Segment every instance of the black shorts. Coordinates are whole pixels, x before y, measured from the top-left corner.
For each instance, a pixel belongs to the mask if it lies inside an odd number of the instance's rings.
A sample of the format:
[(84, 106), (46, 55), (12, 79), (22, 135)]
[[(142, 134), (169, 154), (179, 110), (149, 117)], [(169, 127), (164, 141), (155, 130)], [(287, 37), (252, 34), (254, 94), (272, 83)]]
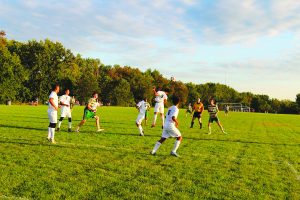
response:
[(194, 118), (201, 118), (201, 112), (194, 112), (193, 117)]
[(209, 123), (213, 123), (214, 121), (219, 122), (219, 120), (217, 116), (215, 117), (210, 117), (209, 119)]

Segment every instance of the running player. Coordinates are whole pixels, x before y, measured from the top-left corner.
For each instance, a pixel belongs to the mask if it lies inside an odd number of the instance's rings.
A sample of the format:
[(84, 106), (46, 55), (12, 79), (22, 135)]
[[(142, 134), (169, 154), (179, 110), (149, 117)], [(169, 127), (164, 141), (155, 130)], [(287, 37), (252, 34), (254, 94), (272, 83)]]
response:
[(145, 117), (145, 114), (148, 108), (149, 102), (148, 104), (146, 97), (145, 99), (139, 102), (136, 106), (136, 107), (139, 111), (139, 114), (136, 120), (136, 124), (139, 130), (140, 134), (140, 136), (144, 136), (144, 132), (142, 126), (142, 122)]
[(56, 131), (60, 131), (61, 124), (64, 118), (67, 117), (68, 117), (68, 132), (71, 132), (72, 125), (71, 108), (71, 97), (69, 96), (70, 92), (70, 90), (68, 89), (65, 90), (65, 95), (62, 95), (59, 100), (61, 107), (61, 116), (58, 123), (58, 127)]
[(58, 98), (57, 94), (58, 94), (60, 89), (59, 85), (55, 85), (52, 87), (52, 91), (49, 97), (49, 101), (48, 116), (50, 122), (48, 128), (48, 135), (47, 140), (52, 143), (56, 143), (54, 138), (56, 125), (57, 123), (57, 111), (59, 106), (58, 105)]
[(176, 152), (182, 140), (182, 137), (180, 132), (178, 129), (178, 122), (177, 118), (179, 111), (178, 107), (179, 103), (179, 98), (175, 96), (173, 96), (173, 106), (171, 106), (168, 110), (166, 118), (166, 122), (164, 125), (164, 126), (161, 138), (155, 145), (153, 149), (150, 153), (151, 155), (155, 155), (157, 151), (161, 145), (167, 138), (171, 137), (175, 137), (176, 139), (175, 143), (170, 155), (174, 156), (179, 157), (179, 156)]
[(154, 86), (153, 90), (155, 97), (156, 105), (155, 103), (154, 114), (153, 122), (151, 127), (155, 127), (157, 118), (157, 115), (159, 112), (162, 120), (162, 129), (164, 125), (164, 105), (167, 101), (168, 98), (167, 95), (169, 93), (169, 89), (165, 89), (165, 91), (156, 91), (156, 89)]
[(218, 111), (219, 113), (218, 107), (215, 103), (215, 100), (214, 99), (210, 99), (210, 105), (208, 105), (208, 109), (209, 117), (208, 127), (209, 131), (208, 134), (211, 134), (211, 122), (212, 124), (215, 120), (216, 122), (220, 128), (223, 133), (226, 134), (227, 134), (224, 130), (224, 128), (223, 128), (217, 115)]
[(97, 107), (99, 106), (98, 99), (98, 93), (96, 92), (94, 92), (92, 96), (92, 98), (90, 98), (88, 103), (84, 110), (83, 120), (81, 121), (76, 130), (76, 132), (79, 132), (80, 127), (85, 123), (87, 119), (95, 118), (96, 121), (97, 131), (98, 132), (105, 130), (100, 128), (99, 119), (98, 115), (97, 117), (96, 115)]
[(190, 129), (191, 128), (193, 128), (195, 118), (198, 118), (199, 126), (200, 124), (200, 129), (202, 129), (202, 113), (204, 109), (203, 102), (202, 104), (200, 97), (199, 99), (198, 97), (197, 102), (194, 103), (193, 108), (194, 113), (193, 116), (191, 123)]

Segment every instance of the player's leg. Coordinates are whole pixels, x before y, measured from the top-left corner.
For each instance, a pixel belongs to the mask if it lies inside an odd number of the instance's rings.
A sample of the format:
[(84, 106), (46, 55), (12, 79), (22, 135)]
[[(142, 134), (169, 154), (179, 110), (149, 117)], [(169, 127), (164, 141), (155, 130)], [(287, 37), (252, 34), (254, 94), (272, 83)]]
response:
[(56, 130), (56, 131), (60, 131), (61, 124), (64, 118), (65, 117), (61, 116), (58, 122), (58, 126)]
[(164, 126), (164, 113), (163, 112), (161, 113), (160, 114), (162, 121), (162, 130)]
[(208, 134), (211, 134), (211, 119), (210, 117), (208, 124)]
[[(50, 139), (50, 142), (55, 143), (55, 139), (54, 138), (55, 134), (55, 130), (57, 122), (57, 112), (49, 112), (48, 114), (50, 122), (48, 129), (50, 129), (48, 133), (48, 139)], [(50, 131), (50, 136), (49, 134)]]
[(219, 120), (217, 120), (217, 123), (221, 130), (224, 134), (227, 134), (224, 129)]
[[(153, 155), (155, 155), (157, 151), (161, 145), (166, 139), (166, 138), (162, 136), (160, 140), (156, 142), (156, 143), (153, 149), (150, 153)], [(164, 133), (163, 134), (164, 136)]]
[(76, 129), (76, 132), (79, 132), (79, 130), (81, 127), (82, 126), (85, 124), (86, 120), (87, 119), (83, 119), (79, 124)]
[(191, 128), (193, 128), (195, 117), (194, 115), (192, 118), (190, 129)]
[(140, 113), (137, 118), (136, 120), (136, 124), (138, 128), (140, 135), (140, 136), (144, 136), (144, 132), (142, 126), (141, 125), (145, 115)]
[(94, 116), (95, 120), (96, 120), (97, 132), (100, 132), (104, 130), (105, 129), (101, 129), (100, 126), (100, 121), (99, 123), (100, 119), (99, 116)]
[(200, 129), (202, 129), (202, 122), (201, 113), (198, 119), (199, 125), (200, 125)]
[(72, 130), (72, 120), (71, 111), (70, 109), (67, 115), (68, 117), (68, 132), (71, 132)]
[(155, 127), (157, 118), (157, 115), (159, 111), (159, 105), (160, 104), (156, 103), (154, 109), (154, 116), (153, 121), (151, 127)]
[(172, 126), (169, 131), (169, 135), (174, 138), (176, 138), (176, 140), (175, 140), (173, 148), (170, 154), (171, 155), (176, 157), (180, 157), (177, 153), (177, 149), (178, 149), (181, 143), (182, 139), (182, 137), (180, 131), (174, 126)]

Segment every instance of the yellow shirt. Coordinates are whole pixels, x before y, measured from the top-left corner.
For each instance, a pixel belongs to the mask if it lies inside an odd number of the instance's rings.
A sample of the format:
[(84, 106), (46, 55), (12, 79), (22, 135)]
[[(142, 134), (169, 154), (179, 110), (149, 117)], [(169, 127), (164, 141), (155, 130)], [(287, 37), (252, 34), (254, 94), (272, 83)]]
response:
[(193, 108), (195, 112), (202, 112), (204, 109), (203, 103), (201, 101), (198, 105), (197, 101), (196, 104), (195, 102)]

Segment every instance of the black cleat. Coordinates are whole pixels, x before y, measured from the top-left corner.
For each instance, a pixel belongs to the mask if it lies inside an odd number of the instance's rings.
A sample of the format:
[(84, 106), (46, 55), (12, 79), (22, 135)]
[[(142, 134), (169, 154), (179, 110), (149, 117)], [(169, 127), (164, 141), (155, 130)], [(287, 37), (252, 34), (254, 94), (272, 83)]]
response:
[(60, 130), (60, 128), (57, 128), (56, 131), (59, 132)]
[(170, 155), (176, 157), (181, 157), (175, 152), (171, 152)]
[(151, 155), (155, 156), (156, 154), (156, 152), (152, 153), (154, 152), (150, 151), (150, 155)]
[(72, 132), (71, 128), (68, 128), (68, 132)]

